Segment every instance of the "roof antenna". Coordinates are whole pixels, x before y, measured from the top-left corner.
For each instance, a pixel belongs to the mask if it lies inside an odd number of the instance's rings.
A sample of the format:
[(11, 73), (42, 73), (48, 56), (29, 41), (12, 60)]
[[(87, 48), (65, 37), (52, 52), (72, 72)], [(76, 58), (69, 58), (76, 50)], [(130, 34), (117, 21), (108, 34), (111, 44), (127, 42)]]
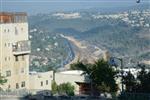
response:
[(140, 3), (140, 0), (136, 0), (136, 3)]

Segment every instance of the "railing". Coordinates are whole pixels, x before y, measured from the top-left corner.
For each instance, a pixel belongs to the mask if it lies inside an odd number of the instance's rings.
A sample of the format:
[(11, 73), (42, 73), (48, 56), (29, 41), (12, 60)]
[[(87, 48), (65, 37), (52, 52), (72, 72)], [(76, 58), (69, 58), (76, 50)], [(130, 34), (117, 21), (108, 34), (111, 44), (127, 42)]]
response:
[(119, 100), (150, 100), (150, 93), (122, 93), (124, 94), (120, 95)]
[(14, 44), (13, 47), (13, 54), (16, 55), (25, 54), (29, 54), (31, 51), (31, 42), (27, 40), (25, 41), (20, 41)]

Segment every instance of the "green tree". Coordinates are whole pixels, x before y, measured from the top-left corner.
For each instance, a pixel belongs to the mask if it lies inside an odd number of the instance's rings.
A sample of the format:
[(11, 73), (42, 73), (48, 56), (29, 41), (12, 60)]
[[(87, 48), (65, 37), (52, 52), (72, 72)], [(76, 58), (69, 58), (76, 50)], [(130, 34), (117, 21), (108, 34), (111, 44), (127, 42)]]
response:
[(66, 95), (73, 96), (74, 94), (74, 87), (75, 86), (71, 85), (71, 83), (67, 82), (69, 83), (63, 83), (59, 85), (57, 85), (55, 81), (52, 81), (52, 93), (55, 94), (57, 93), (62, 95)]
[(55, 94), (57, 93), (57, 87), (58, 87), (55, 81), (53, 79), (51, 87), (52, 89), (52, 93)]
[(98, 89), (102, 92), (116, 92), (118, 89), (118, 85), (116, 84), (116, 80), (115, 80), (117, 73), (117, 71), (110, 66), (109, 66), (108, 62), (107, 62), (102, 59), (99, 60), (94, 63), (92, 68), (93, 72), (91, 75), (92, 78), (96, 86), (101, 87), (103, 86), (103, 89), (101, 88)]
[(143, 93), (150, 93), (150, 71), (146, 71), (145, 66), (142, 66), (141, 69), (142, 70), (138, 72), (137, 77), (136, 79), (133, 74), (130, 72), (127, 73), (127, 75), (123, 76), (124, 83), (126, 86), (126, 92), (130, 92)]
[(150, 93), (150, 71), (146, 71), (145, 67), (141, 67), (141, 70), (138, 74), (137, 79), (139, 82), (137, 90), (138, 92), (149, 93)]
[(74, 87), (75, 86), (71, 85), (71, 83), (65, 83), (58, 85), (57, 90), (58, 88), (58, 93), (61, 94), (65, 94), (71, 96), (75, 95), (74, 94)]
[(2, 77), (0, 73), (0, 85), (2, 85), (7, 82), (7, 78), (6, 80), (4, 76), (3, 75)]
[(78, 60), (77, 63), (74, 63), (70, 65), (70, 69), (75, 70), (81, 70), (85, 72), (82, 74), (88, 74), (89, 76), (92, 70), (91, 67), (93, 65), (89, 64), (85, 64), (82, 62)]
[(126, 92), (133, 92), (135, 87), (137, 83), (136, 79), (133, 74), (129, 71), (128, 73), (127, 71), (127, 75), (123, 76), (123, 82), (126, 86)]
[(115, 78), (117, 74), (117, 70), (116, 72), (111, 66), (109, 66), (108, 62), (107, 62), (102, 59), (100, 59), (93, 64), (84, 64), (80, 61), (78, 61), (78, 62), (71, 65), (71, 69), (76, 69), (84, 71), (84, 74), (87, 74), (89, 77), (91, 81), (94, 86), (94, 88), (98, 89), (101, 92), (116, 92), (118, 89), (118, 85), (116, 83)]

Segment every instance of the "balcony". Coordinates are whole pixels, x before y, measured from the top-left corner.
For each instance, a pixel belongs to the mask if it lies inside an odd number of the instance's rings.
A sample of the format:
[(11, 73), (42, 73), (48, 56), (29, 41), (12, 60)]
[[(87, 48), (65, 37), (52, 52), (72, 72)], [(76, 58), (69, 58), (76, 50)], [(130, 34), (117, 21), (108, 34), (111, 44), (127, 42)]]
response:
[(27, 40), (25, 41), (21, 41), (17, 42), (14, 44), (13, 45), (13, 53), (15, 56), (20, 55), (25, 55), (30, 53), (31, 51), (31, 42)]

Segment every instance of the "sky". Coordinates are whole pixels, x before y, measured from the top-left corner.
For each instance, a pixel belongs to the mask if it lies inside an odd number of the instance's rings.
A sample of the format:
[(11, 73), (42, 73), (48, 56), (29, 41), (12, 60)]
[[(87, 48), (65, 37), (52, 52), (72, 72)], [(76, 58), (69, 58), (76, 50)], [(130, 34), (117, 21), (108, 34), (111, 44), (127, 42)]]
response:
[[(110, 8), (111, 10), (111, 7), (126, 7), (134, 5), (137, 5), (136, 0), (0, 0), (0, 11), (19, 12), (26, 12), (30, 14), (42, 13), (58, 11), (69, 11), (81, 9), (98, 8)], [(150, 3), (150, 0), (141, 0), (141, 3), (139, 4), (146, 3)]]

